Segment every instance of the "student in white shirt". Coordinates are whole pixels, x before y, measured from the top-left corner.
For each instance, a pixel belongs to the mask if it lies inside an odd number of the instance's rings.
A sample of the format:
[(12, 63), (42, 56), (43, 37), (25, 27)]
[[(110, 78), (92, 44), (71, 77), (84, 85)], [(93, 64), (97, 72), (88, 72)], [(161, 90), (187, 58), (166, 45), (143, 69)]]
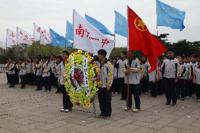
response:
[(163, 61), (162, 68), (162, 72), (164, 79), (164, 84), (166, 96), (166, 105), (170, 105), (172, 101), (172, 103), (173, 106), (176, 105), (177, 101), (176, 92), (175, 84), (177, 81), (177, 67), (178, 65), (176, 60), (174, 60), (174, 53), (172, 51), (168, 51), (167, 54), (168, 58), (167, 58)]
[(15, 72), (16, 66), (14, 61), (12, 60), (11, 59), (8, 67), (8, 73), (10, 82), (10, 86), (8, 87), (13, 88), (15, 86), (16, 82), (15, 79), (16, 81), (15, 76)]
[(98, 51), (98, 55), (100, 66), (100, 75), (101, 85), (99, 87), (98, 95), (99, 105), (101, 113), (99, 116), (101, 118), (110, 118), (112, 113), (111, 100), (112, 94), (111, 90), (111, 86), (113, 81), (112, 77), (108, 77), (114, 75), (111, 73), (113, 73), (111, 69), (112, 69), (112, 65), (111, 63), (107, 61), (106, 56), (107, 52), (103, 49), (101, 49)]
[(112, 61), (113, 69), (113, 78), (112, 91), (114, 94), (117, 93), (119, 94), (119, 90), (118, 87), (119, 89), (117, 81), (118, 76), (117, 78), (118, 73), (117, 75), (118, 71), (118, 70), (116, 66), (116, 61), (117, 61), (115, 57)]
[(191, 57), (187, 56), (185, 58), (185, 63), (186, 73), (185, 86), (186, 96), (188, 97), (192, 97), (192, 85), (191, 87), (192, 83), (192, 66), (190, 62), (190, 58)]
[(35, 73), (36, 77), (35, 75), (36, 79), (36, 83), (37, 87), (36, 91), (42, 90), (42, 83), (43, 85), (42, 78), (42, 69), (43, 63), (41, 59), (38, 59), (36, 62), (35, 69)]
[(65, 79), (64, 81), (65, 76), (64, 78), (65, 72), (65, 64), (68, 63), (67, 60), (69, 56), (69, 52), (65, 50), (66, 51), (63, 51), (62, 57), (57, 57), (61, 59), (60, 60), (59, 62), (60, 62), (58, 67), (59, 67), (58, 73), (59, 71), (58, 78), (58, 83), (60, 86), (61, 91), (63, 95), (63, 101), (62, 99), (63, 104), (63, 108), (59, 111), (62, 112), (71, 112), (72, 110), (73, 105), (70, 100), (70, 98), (66, 90), (64, 83)]
[(43, 66), (42, 76), (43, 78), (45, 89), (45, 91), (51, 91), (51, 86), (50, 73), (50, 69), (51, 71), (49, 59), (48, 57), (46, 58), (45, 59)]
[(121, 93), (121, 100), (126, 100), (127, 94), (127, 90), (124, 83), (124, 72), (126, 61), (126, 51), (122, 51), (124, 52), (121, 52), (121, 56), (118, 60), (116, 64), (117, 69), (118, 68), (117, 72), (118, 71), (117, 75), (118, 79), (117, 78), (118, 87), (118, 91), (122, 92)]
[(178, 68), (177, 76), (178, 80), (177, 87), (177, 98), (183, 100), (185, 99), (185, 94), (186, 96), (185, 92), (186, 93), (185, 89), (186, 77), (186, 72), (187, 72), (184, 64), (184, 60), (181, 58), (179, 61), (178, 67), (177, 70)]
[(140, 104), (141, 104), (139, 92), (140, 90), (139, 86), (140, 84), (140, 79), (141, 69), (142, 71), (140, 63), (138, 61), (131, 51), (129, 51), (128, 54), (128, 59), (126, 63), (126, 68), (124, 72), (125, 72), (125, 83), (127, 83), (128, 90), (127, 91), (127, 108), (126, 106), (125, 111), (127, 111), (131, 109), (132, 107), (132, 95), (133, 93), (135, 104), (135, 108), (132, 109), (133, 112), (138, 112), (140, 109)]
[(149, 67), (149, 63), (148, 63), (146, 58), (144, 57), (142, 57), (141, 61), (141, 65), (143, 72), (141, 74), (141, 84), (140, 82), (141, 91), (140, 93), (144, 92), (142, 93), (147, 93), (149, 90), (149, 85), (148, 87), (149, 83), (149, 77), (148, 70), (150, 66)]
[(20, 60), (19, 65), (19, 74), (21, 82), (21, 87), (22, 89), (26, 87), (25, 86), (26, 82), (25, 83), (26, 79), (26, 65), (24, 61), (22, 60)]

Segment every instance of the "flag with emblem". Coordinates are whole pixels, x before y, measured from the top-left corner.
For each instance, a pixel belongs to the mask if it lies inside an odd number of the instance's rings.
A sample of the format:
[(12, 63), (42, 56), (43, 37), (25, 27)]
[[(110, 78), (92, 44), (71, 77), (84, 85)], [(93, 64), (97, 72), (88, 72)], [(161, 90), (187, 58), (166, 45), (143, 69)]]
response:
[(109, 38), (105, 36), (97, 29), (93, 26), (86, 20), (75, 11), (74, 12), (73, 18), (74, 22), (74, 43), (73, 47), (75, 48), (84, 50), (94, 54), (97, 54), (97, 51), (100, 49), (105, 49), (107, 52), (107, 56), (108, 58), (111, 52), (114, 47), (114, 41), (109, 39)]
[(6, 42), (7, 47), (9, 47), (13, 45), (17, 45), (17, 41), (16, 34), (15, 32), (9, 29), (7, 29)]
[(151, 34), (147, 28), (147, 27), (140, 17), (130, 8), (128, 6), (128, 42), (129, 40), (128, 49), (131, 50), (136, 51), (140, 51), (146, 56), (147, 56), (149, 62), (151, 66), (151, 70), (149, 71), (152, 71), (156, 69), (157, 62), (157, 58), (162, 55), (162, 53), (166, 51), (166, 49), (163, 45), (156, 37)]

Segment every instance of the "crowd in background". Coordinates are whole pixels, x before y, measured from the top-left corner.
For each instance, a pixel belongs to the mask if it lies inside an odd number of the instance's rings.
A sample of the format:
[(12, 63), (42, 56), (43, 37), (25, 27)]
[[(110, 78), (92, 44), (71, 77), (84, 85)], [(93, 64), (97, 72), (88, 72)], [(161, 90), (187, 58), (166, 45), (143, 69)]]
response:
[[(173, 51), (168, 51), (165, 56), (158, 59), (157, 66), (156, 70), (149, 72), (150, 66), (147, 59), (143, 56), (137, 57), (131, 52), (121, 52), (120, 56), (109, 59), (105, 61), (106, 53), (105, 51), (100, 51), (98, 56), (95, 56), (95, 61), (100, 63), (101, 72), (107, 69), (107, 68), (102, 67), (107, 61), (111, 63), (113, 67), (113, 82), (111, 88), (112, 93), (121, 95), (121, 100), (126, 100), (127, 106), (125, 109), (127, 111), (131, 109), (132, 111), (137, 112), (140, 110), (140, 103), (141, 105), (140, 96), (142, 94), (149, 94), (153, 97), (164, 94), (166, 95), (166, 105), (173, 105), (173, 106), (177, 104), (177, 99), (184, 100), (193, 96), (196, 96), (197, 101), (200, 102), (200, 56), (193, 55), (191, 56), (176, 56), (175, 58)], [(42, 90), (47, 91), (51, 91), (52, 86), (55, 86), (57, 89), (56, 93), (64, 92), (63, 97), (63, 103), (64, 109), (60, 111), (68, 111), (72, 109), (72, 105), (65, 89), (64, 84), (64, 66), (66, 57), (60, 56), (43, 57), (37, 56), (25, 60), (21, 59), (18, 61), (10, 60), (12, 59), (7, 60), (6, 66), (7, 70), (7, 78), (10, 89), (11, 88), (20, 83), (23, 90), (27, 85), (35, 85), (37, 91)], [(111, 108), (111, 98), (107, 97), (107, 92), (98, 99), (109, 104), (109, 108)], [(106, 81), (107, 79), (105, 74), (101, 73), (100, 76), (105, 78), (100, 79)], [(132, 94), (135, 102), (135, 107), (132, 109)], [(104, 97), (110, 99), (105, 102), (102, 98)], [(110, 117), (111, 113), (111, 109), (108, 111), (110, 112), (108, 116)], [(68, 52), (65, 56), (69, 56)], [(102, 93), (100, 90), (98, 94)], [(103, 106), (102, 108), (108, 108)]]

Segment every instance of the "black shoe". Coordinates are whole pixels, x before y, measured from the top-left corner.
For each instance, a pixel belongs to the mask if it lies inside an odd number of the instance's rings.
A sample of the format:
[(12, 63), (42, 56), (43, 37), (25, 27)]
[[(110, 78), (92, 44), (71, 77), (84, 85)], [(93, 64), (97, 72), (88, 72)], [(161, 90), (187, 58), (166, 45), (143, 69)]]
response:
[(172, 106), (175, 106), (176, 104), (177, 103), (172, 103)]
[(14, 86), (12, 85), (10, 85), (9, 88), (14, 88)]
[(169, 101), (168, 103), (167, 101), (165, 105), (170, 105)]

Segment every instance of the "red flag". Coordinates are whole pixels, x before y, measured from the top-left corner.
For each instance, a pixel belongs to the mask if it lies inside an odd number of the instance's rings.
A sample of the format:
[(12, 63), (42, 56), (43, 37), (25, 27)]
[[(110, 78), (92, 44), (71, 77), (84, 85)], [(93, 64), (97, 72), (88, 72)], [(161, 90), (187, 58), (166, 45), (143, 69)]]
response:
[(166, 48), (162, 45), (160, 41), (158, 40), (151, 34), (142, 20), (132, 9), (128, 7), (128, 19), (129, 41), (129, 45), (128, 49), (130, 50), (134, 50), (141, 51), (148, 59), (151, 66), (151, 71), (155, 70), (157, 65), (157, 58), (162, 55), (162, 53), (166, 51)]

